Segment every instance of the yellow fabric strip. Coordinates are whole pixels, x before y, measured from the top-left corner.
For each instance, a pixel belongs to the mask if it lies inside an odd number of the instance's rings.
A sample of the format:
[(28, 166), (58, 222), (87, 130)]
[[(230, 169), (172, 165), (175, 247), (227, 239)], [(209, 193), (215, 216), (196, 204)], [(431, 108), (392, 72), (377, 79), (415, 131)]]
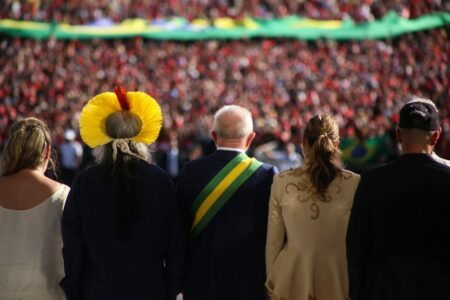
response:
[(248, 168), (253, 159), (249, 158), (240, 163), (232, 170), (226, 176), (217, 186), (207, 197), (200, 206), (196, 212), (192, 227), (193, 229), (204, 216), (215, 202), (222, 194), (233, 182), (243, 171)]

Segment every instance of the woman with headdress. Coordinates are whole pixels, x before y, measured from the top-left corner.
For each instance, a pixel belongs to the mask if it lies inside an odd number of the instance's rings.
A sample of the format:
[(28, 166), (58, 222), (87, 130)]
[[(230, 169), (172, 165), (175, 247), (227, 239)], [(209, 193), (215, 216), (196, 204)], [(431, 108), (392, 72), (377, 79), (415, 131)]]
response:
[(62, 245), (60, 227), (61, 217), (64, 203), (70, 188), (45, 176), (46, 169), (55, 169), (52, 157), (51, 139), (49, 129), (45, 123), (35, 118), (26, 118), (14, 123), (9, 130), (9, 137), (3, 152), (2, 175), (0, 179), (0, 299), (5, 300), (27, 299), (46, 300), (64, 299), (64, 294), (58, 284), (63, 277), (63, 262), (61, 252)]
[(348, 300), (348, 282), (345, 240), (347, 226), (354, 196), (360, 176), (341, 168), (338, 160), (339, 152), (339, 128), (334, 119), (326, 114), (319, 114), (309, 120), (304, 131), (302, 146), (305, 157), (304, 166), (291, 170), (282, 172), (275, 176), (271, 191), (266, 248), (267, 287), (273, 300)]
[(74, 299), (94, 300), (105, 299), (174, 299), (179, 291), (179, 278), (182, 271), (183, 255), (183, 235), (174, 198), (174, 186), (168, 174), (149, 162), (149, 154), (147, 145), (155, 141), (161, 128), (162, 118), (160, 107), (153, 98), (142, 92), (128, 92), (123, 87), (114, 89), (114, 93), (108, 92), (97, 95), (88, 102), (83, 109), (80, 118), (80, 133), (84, 142), (95, 150), (96, 164), (80, 173), (74, 182), (66, 204), (62, 219), (63, 253), (66, 276), (61, 284), (69, 300)]

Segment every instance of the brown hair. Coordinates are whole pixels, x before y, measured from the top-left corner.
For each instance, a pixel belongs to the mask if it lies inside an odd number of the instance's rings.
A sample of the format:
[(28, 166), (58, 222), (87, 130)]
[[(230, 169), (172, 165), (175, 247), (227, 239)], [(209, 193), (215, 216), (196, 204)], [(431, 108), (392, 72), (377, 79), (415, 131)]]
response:
[[(150, 156), (148, 148), (145, 144), (133, 141), (129, 139), (139, 134), (142, 129), (142, 120), (136, 115), (128, 111), (119, 111), (111, 114), (105, 121), (105, 133), (114, 139), (126, 139), (126, 142), (130, 151), (135, 154), (135, 157), (139, 157), (146, 161), (150, 161)], [(113, 151), (112, 142), (95, 149), (94, 154), (97, 164), (113, 164)], [(134, 157), (126, 153), (121, 153), (120, 156), (126, 162)]]
[(106, 133), (111, 137), (116, 139), (117, 138), (130, 138), (134, 136), (138, 135), (142, 128), (142, 122), (140, 118), (136, 115), (128, 111), (120, 111), (113, 113), (106, 119), (105, 126)]
[(335, 120), (330, 116), (326, 114), (319, 114), (309, 120), (304, 131), (304, 143), (307, 143), (310, 149), (309, 158), (306, 162), (306, 169), (310, 176), (311, 181), (317, 192), (323, 196), (329, 185), (342, 170), (334, 163), (340, 152), (336, 145), (339, 145), (339, 128)]
[[(38, 119), (30, 117), (16, 122), (10, 127), (9, 134), (9, 138), (5, 146), (3, 153), (3, 175), (10, 175), (24, 169), (35, 169), (45, 160), (46, 152), (46, 148), (51, 145), (51, 139), (49, 130), (46, 124), (42, 121)], [(49, 163), (50, 169), (54, 170), (55, 166), (54, 161), (49, 154)]]

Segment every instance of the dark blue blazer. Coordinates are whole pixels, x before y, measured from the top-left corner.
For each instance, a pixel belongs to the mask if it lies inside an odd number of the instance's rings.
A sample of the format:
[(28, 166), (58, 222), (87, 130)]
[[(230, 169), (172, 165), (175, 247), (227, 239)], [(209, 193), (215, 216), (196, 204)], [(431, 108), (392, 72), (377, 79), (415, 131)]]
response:
[[(263, 164), (235, 193), (201, 233), (195, 238), (189, 240), (187, 250), (186, 272), (184, 278), (184, 300), (259, 300), (266, 299), (265, 283), (265, 247), (268, 211), (268, 205), (272, 180), (276, 170), (272, 165)], [(191, 213), (191, 207), (196, 197), (207, 184), (226, 164), (236, 156), (239, 152), (219, 150), (208, 156), (186, 164), (179, 178), (177, 186), (177, 199), (181, 208), (187, 237), (194, 219)]]
[(118, 192), (118, 185), (106, 179), (110, 170), (102, 166), (92, 167), (82, 172), (74, 182), (65, 205), (62, 219), (63, 253), (66, 276), (61, 283), (68, 299), (98, 300), (151, 299), (159, 300), (174, 299), (179, 291), (184, 253), (183, 233), (178, 209), (175, 200), (175, 188), (169, 176), (160, 168), (139, 160), (137, 167), (138, 174), (139, 220), (131, 226), (131, 232), (128, 239), (120, 239), (115, 231), (116, 219), (116, 196)]
[(351, 300), (446, 300), (450, 299), (450, 168), (436, 162), (427, 154), (405, 154), (394, 162), (366, 172), (362, 176), (355, 197), (347, 232), (347, 251), (349, 271), (350, 294)]

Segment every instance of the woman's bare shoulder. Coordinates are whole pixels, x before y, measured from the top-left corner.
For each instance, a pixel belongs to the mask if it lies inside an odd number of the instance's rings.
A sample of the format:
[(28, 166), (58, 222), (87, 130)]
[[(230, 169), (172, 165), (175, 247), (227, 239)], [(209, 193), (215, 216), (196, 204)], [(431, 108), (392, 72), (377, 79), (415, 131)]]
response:
[(11, 175), (0, 177), (0, 193), (3, 197), (0, 197), (0, 205), (6, 208), (20, 210), (26, 210), (34, 207), (46, 200), (58, 191), (61, 187), (61, 183), (58, 182), (47, 177), (42, 174), (38, 174), (29, 172), (19, 172)]

